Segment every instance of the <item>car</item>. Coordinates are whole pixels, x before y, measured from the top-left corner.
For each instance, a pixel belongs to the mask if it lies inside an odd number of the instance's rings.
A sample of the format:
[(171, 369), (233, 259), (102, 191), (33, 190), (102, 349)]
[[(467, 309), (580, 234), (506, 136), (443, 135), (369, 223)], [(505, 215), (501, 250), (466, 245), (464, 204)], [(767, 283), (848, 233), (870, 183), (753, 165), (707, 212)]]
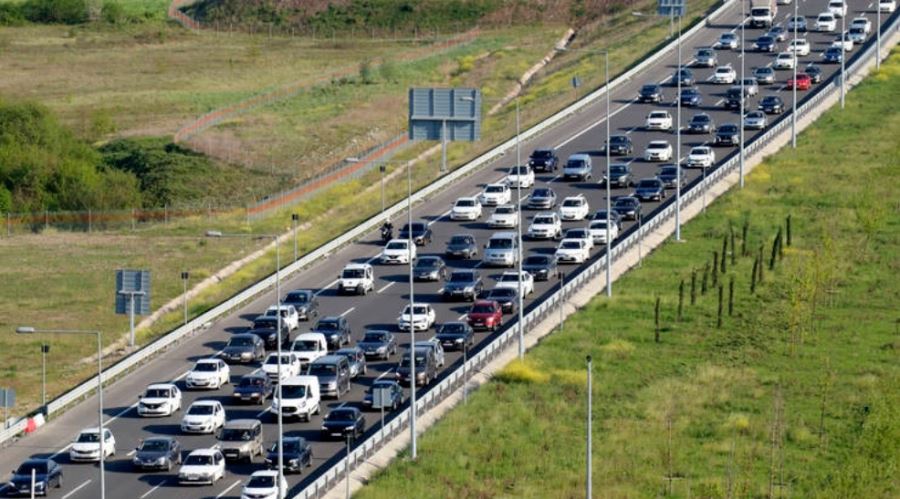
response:
[(379, 358), (387, 361), (391, 356), (397, 353), (398, 348), (397, 341), (393, 333), (385, 330), (367, 330), (361, 340), (357, 342), (357, 346), (363, 350), (367, 358)]
[(448, 271), (447, 267), (443, 259), (438, 256), (424, 256), (417, 259), (413, 269), (413, 276), (416, 281), (440, 281), (446, 278)]
[(495, 288), (483, 294), (483, 299), (488, 300), (495, 301), (499, 303), (504, 314), (511, 313), (515, 313), (518, 302), (518, 293), (517, 289), (511, 288)]
[(477, 197), (463, 197), (456, 200), (450, 211), (450, 219), (455, 221), (458, 220), (478, 220), (482, 215), (482, 206)]
[(291, 344), (290, 351), (296, 354), (296, 355), (304, 366), (328, 354), (328, 342), (325, 335), (319, 332), (309, 332), (298, 335)]
[(355, 440), (363, 435), (365, 431), (365, 419), (359, 408), (347, 406), (343, 406), (330, 411), (323, 420), (321, 428), (323, 437), (330, 438), (336, 438), (344, 440), (348, 438)]
[(249, 402), (253, 402), (260, 405), (264, 404), (266, 399), (270, 398), (274, 392), (274, 386), (270, 378), (257, 372), (242, 376), (239, 381), (235, 384), (232, 396), (234, 400)]
[(778, 50), (777, 41), (774, 37), (767, 35), (763, 35), (755, 40), (753, 47), (754, 47), (754, 50), (761, 52), (774, 52)]
[(545, 281), (556, 274), (556, 266), (555, 259), (548, 255), (538, 254), (528, 256), (523, 260), (522, 269), (528, 272), (533, 276), (535, 281)]
[(846, 16), (848, 8), (847, 4), (842, 0), (830, 0), (827, 7), (828, 11), (832, 13), (836, 17), (840, 18)]
[(439, 328), (437, 333), (434, 338), (440, 343), (443, 349), (449, 351), (469, 349), (475, 345), (475, 338), (473, 329), (467, 323), (455, 321), (445, 323)]
[(815, 24), (816, 31), (823, 32), (832, 32), (836, 30), (837, 23), (836, 18), (834, 14), (830, 12), (823, 12), (817, 16)]
[(658, 103), (663, 101), (664, 97), (661, 86), (657, 84), (645, 84), (640, 89), (638, 95), (638, 101), (643, 102)]
[(827, 63), (831, 63), (836, 64), (841, 62), (843, 58), (843, 52), (845, 52), (838, 47), (829, 47), (823, 52), (822, 57), (823, 61)]
[(445, 252), (445, 256), (449, 258), (456, 258), (469, 259), (478, 255), (478, 245), (474, 236), (470, 234), (456, 234), (451, 236), (446, 245)]
[(798, 73), (796, 79), (790, 77), (787, 81), (786, 88), (787, 90), (793, 89), (796, 84), (797, 91), (809, 90), (812, 84), (812, 80), (810, 76), (804, 73)]
[(179, 388), (175, 384), (169, 383), (156, 383), (148, 386), (145, 390), (138, 403), (137, 410), (138, 415), (142, 417), (159, 416), (169, 416), (182, 409), (182, 394)]
[(716, 84), (733, 84), (737, 77), (735, 70), (729, 65), (717, 67), (712, 76), (712, 82)]
[(775, 73), (772, 68), (767, 66), (754, 68), (753, 75), (759, 84), (764, 85), (769, 85), (774, 83), (775, 79)]
[(262, 456), (264, 451), (263, 444), (263, 425), (258, 419), (233, 419), (226, 422), (217, 435), (217, 444), (222, 453), (227, 460), (252, 462), (254, 456)]
[[(312, 446), (304, 437), (296, 436), (282, 436), (283, 449), (281, 455), (283, 469), (285, 473), (301, 472), (303, 468), (311, 467), (312, 451)], [(270, 469), (277, 468), (279, 457), (278, 442), (276, 441), (269, 449), (265, 458), (265, 463)]]
[(345, 358), (336, 356), (322, 357), (311, 363), (307, 369), (309, 373), (284, 380), (279, 389), (273, 396), (268, 411), (276, 416), (280, 411), (283, 419), (290, 418), (297, 418), (309, 422), (312, 416), (319, 413), (321, 406), (321, 396), (326, 389), (328, 394), (338, 398), (343, 390), (350, 391), (349, 367)]
[(622, 218), (626, 219), (637, 220), (641, 215), (641, 206), (640, 202), (636, 197), (630, 196), (624, 196), (616, 198), (613, 204), (612, 209), (618, 213)]
[(670, 86), (677, 86), (680, 79), (680, 87), (688, 87), (693, 86), (696, 82), (695, 78), (692, 71), (687, 68), (681, 68), (680, 70), (676, 70), (673, 74), (670, 79)]
[(542, 212), (535, 215), (527, 231), (527, 236), (532, 239), (556, 239), (561, 237), (562, 233), (561, 221), (558, 215), (554, 212)]
[(651, 111), (647, 116), (645, 123), (645, 128), (648, 130), (661, 130), (670, 131), (673, 127), (673, 122), (671, 114), (668, 111), (659, 110), (655, 111)]
[(495, 331), (502, 326), (502, 308), (498, 302), (491, 300), (477, 300), (471, 306), (466, 316), (467, 323), (475, 330), (484, 329)]
[[(759, 88), (757, 80), (753, 76), (748, 78), (744, 78), (743, 82), (743, 86), (744, 90), (746, 96), (754, 96), (758, 94)], [(740, 82), (739, 82), (732, 88), (740, 88)]]
[(318, 301), (314, 291), (309, 289), (297, 289), (288, 293), (282, 300), (282, 304), (287, 305), (292, 305), (297, 312), (300, 320), (307, 321), (318, 315)]
[(673, 151), (671, 144), (667, 141), (651, 141), (646, 148), (644, 156), (645, 161), (669, 161), (672, 159)]
[[(290, 342), (290, 332), (287, 324), (279, 320), (277, 316), (258, 315), (253, 319), (251, 328), (245, 332), (249, 334), (254, 334), (260, 337), (267, 348), (272, 348), (276, 347), (279, 336), (283, 342)], [(280, 334), (278, 333), (280, 325)]]
[(618, 228), (617, 224), (608, 222), (607, 220), (595, 220), (591, 221), (588, 229), (593, 238), (594, 244), (608, 244), (608, 241), (615, 240), (618, 236)]
[(754, 110), (744, 114), (744, 129), (759, 130), (764, 129), (767, 125), (767, 118), (765, 112)]
[(535, 182), (535, 175), (533, 170), (527, 165), (522, 165), (520, 166), (513, 166), (510, 171), (505, 180), (508, 185), (512, 188), (519, 188), (524, 189), (531, 188)]
[(665, 188), (661, 180), (655, 177), (641, 179), (636, 186), (634, 196), (641, 200), (661, 201), (666, 197)]
[[(266, 342), (259, 335), (252, 333), (237, 334), (228, 339), (228, 343), (219, 355), (228, 362), (234, 363), (245, 364), (262, 360), (266, 355)], [(271, 332), (274, 336), (276, 331), (272, 328)], [(286, 328), (291, 327), (284, 323)]]
[[(373, 382), (371, 386), (366, 391), (362, 402), (363, 406), (366, 410), (375, 410), (384, 409), (390, 411), (396, 411), (403, 402), (403, 390), (399, 383), (393, 380), (380, 379)], [(379, 392), (379, 397), (375, 396), (376, 391)]]
[(471, 269), (460, 269), (452, 271), (445, 282), (441, 291), (442, 298), (446, 300), (451, 300), (462, 299), (468, 301), (472, 301), (476, 300), (483, 290), (483, 281), (478, 271)]
[(417, 351), (421, 349), (426, 349), (430, 350), (435, 361), (436, 368), (442, 368), (445, 364), (445, 353), (441, 344), (435, 337), (432, 337), (427, 340), (414, 342), (414, 346)]
[(604, 147), (609, 149), (609, 154), (617, 156), (627, 156), (632, 154), (634, 149), (633, 143), (631, 139), (628, 135), (610, 135), (609, 141)]
[(723, 32), (720, 36), (714, 47), (718, 49), (726, 49), (735, 50), (739, 49), (739, 38), (735, 33), (731, 32)]
[(299, 315), (294, 307), (290, 305), (279, 304), (268, 307), (264, 315), (271, 317), (275, 317), (277, 318), (280, 313), (282, 324), (286, 324), (289, 330), (291, 331), (299, 328)]
[(845, 33), (837, 35), (832, 43), (831, 47), (843, 48), (845, 52), (853, 51), (854, 43), (848, 32), (843, 32)]
[(178, 480), (179, 484), (207, 484), (211, 485), (225, 477), (225, 459), (223, 454), (216, 448), (210, 448), (208, 449), (197, 449), (190, 452), (184, 459), (178, 473)]
[(630, 187), (633, 183), (633, 174), (629, 165), (621, 163), (610, 164), (608, 171), (604, 173), (603, 179), (602, 183), (605, 185), (607, 181), (610, 181), (610, 187)]
[(788, 20), (786, 26), (788, 31), (792, 33), (797, 32), (807, 32), (807, 19), (803, 16), (791, 16)]
[(320, 319), (312, 330), (312, 332), (321, 333), (326, 339), (327, 345), (330, 350), (338, 349), (342, 345), (350, 343), (352, 334), (349, 323), (345, 317), (339, 316), (327, 316)]
[(517, 263), (520, 255), (520, 239), (517, 233), (511, 232), (496, 232), (491, 235), (485, 247), (484, 255), (481, 262), (482, 266), (514, 267)]
[(883, 13), (893, 13), (896, 9), (896, 0), (878, 0), (878, 10)]
[(687, 126), (686, 131), (687, 133), (696, 134), (708, 134), (714, 129), (715, 125), (709, 114), (705, 113), (699, 113), (692, 116)]
[(547, 187), (537, 188), (530, 195), (526, 206), (531, 209), (537, 209), (541, 210), (552, 209), (556, 206), (557, 200), (557, 196), (553, 189)]
[(804, 73), (810, 76), (812, 83), (820, 83), (822, 76), (822, 70), (820, 66), (811, 63), (804, 68)]
[(504, 204), (509, 204), (512, 200), (510, 186), (504, 183), (498, 183), (494, 184), (487, 184), (478, 198), (483, 206), (496, 206)]
[(342, 355), (347, 358), (350, 368), (350, 375), (351, 379), (355, 379), (362, 375), (367, 374), (367, 365), (365, 352), (358, 346), (341, 348), (335, 352), (335, 355)]
[(717, 56), (714, 50), (710, 48), (698, 48), (694, 57), (694, 65), (698, 67), (715, 67), (718, 62)]
[(586, 197), (582, 194), (576, 194), (578, 195), (566, 197), (561, 204), (559, 209), (560, 219), (565, 221), (582, 220), (589, 214), (589, 206)]
[(572, 154), (568, 159), (563, 169), (563, 174), (564, 178), (569, 179), (586, 180), (592, 178), (592, 162), (590, 156), (587, 154)]
[(679, 177), (681, 177), (681, 182), (683, 186), (685, 183), (685, 177), (679, 174), (679, 167), (673, 164), (667, 164), (661, 166), (657, 174), (657, 176), (662, 182), (666, 189), (676, 188)]
[(857, 26), (851, 26), (848, 31), (848, 36), (851, 41), (855, 44), (861, 44), (865, 42), (867, 38), (867, 34), (864, 28)]
[(718, 127), (716, 132), (714, 144), (717, 146), (734, 146), (739, 144), (740, 138), (740, 133), (738, 125), (730, 123), (726, 123)]
[(415, 244), (410, 245), (408, 239), (391, 239), (385, 246), (379, 258), (382, 264), (407, 264), (416, 259), (417, 255), (417, 248)]
[(802, 57), (810, 55), (810, 46), (809, 41), (803, 38), (798, 38), (800, 39), (795, 39), (788, 43), (786, 50), (788, 52), (792, 52)]
[(770, 27), (767, 33), (768, 36), (772, 36), (776, 41), (782, 42), (786, 40), (788, 32), (784, 27), (777, 25)]
[(591, 256), (587, 245), (585, 241), (581, 239), (564, 239), (560, 241), (555, 253), (555, 257), (558, 264), (571, 263), (581, 264)]
[(13, 471), (11, 479), (6, 485), (7, 492), (11, 495), (31, 495), (33, 486), (35, 495), (48, 496), (50, 488), (61, 488), (63, 481), (63, 469), (54, 459), (31, 458), (26, 460)]
[[(98, 428), (93, 427), (82, 430), (74, 440), (69, 449), (69, 460), (75, 462), (99, 462), (101, 458), (100, 441), (99, 437), (100, 433)], [(116, 440), (109, 428), (104, 428), (103, 453), (103, 461), (116, 454)]]
[(241, 499), (280, 499), (285, 496), (278, 495), (280, 490), (286, 492), (288, 488), (287, 482), (283, 476), (281, 476), (281, 487), (279, 490), (279, 472), (276, 470), (259, 470), (253, 472), (244, 485), (241, 490)]
[(517, 271), (504, 271), (497, 280), (496, 288), (512, 288), (518, 290), (520, 280), (523, 296), (528, 296), (534, 292), (534, 278), (527, 272), (523, 270), (521, 274)]
[(793, 69), (796, 63), (797, 57), (793, 53), (789, 52), (782, 52), (777, 55), (773, 64), (773, 68), (777, 70)]
[[(265, 374), (276, 384), (281, 382), (287, 378), (300, 375), (302, 368), (302, 363), (295, 353), (288, 351), (282, 351), (279, 363), (279, 354), (275, 352), (270, 353), (262, 365), (261, 370)], [(280, 367), (280, 376), (279, 373), (279, 365)]]
[(555, 150), (555, 149), (537, 149), (533, 151), (529, 158), (528, 165), (535, 171), (548, 172), (552, 172), (556, 170), (560, 161)]
[(783, 113), (785, 109), (784, 102), (778, 95), (768, 95), (761, 99), (758, 105), (758, 109), (768, 114), (779, 114)]
[(731, 87), (725, 92), (725, 96), (722, 102), (725, 109), (739, 109), (742, 104), (746, 105), (747, 101), (746, 92), (742, 93), (740, 87)]
[(513, 228), (517, 226), (519, 217), (518, 205), (514, 204), (506, 204), (496, 207), (487, 222), (488, 226), (492, 228)]
[(135, 450), (132, 459), (132, 467), (138, 470), (162, 470), (171, 471), (173, 464), (181, 465), (182, 461), (181, 452), (182, 448), (180, 443), (172, 437), (160, 436), (141, 440), (139, 445)]
[(423, 222), (414, 222), (411, 224), (407, 223), (399, 230), (398, 239), (408, 240), (411, 237), (416, 246), (420, 246), (428, 244), (432, 241), (432, 231), (429, 225)]
[(699, 107), (702, 103), (702, 97), (700, 93), (697, 89), (688, 87), (690, 88), (682, 88), (680, 95), (680, 102), (682, 106), (687, 107)]
[(436, 314), (433, 308), (428, 304), (422, 304), (416, 303), (412, 305), (412, 312), (410, 314), (411, 306), (406, 304), (397, 319), (398, 329), (401, 331), (409, 331), (411, 326), (417, 331), (427, 331), (433, 326), (436, 320)]
[(715, 153), (711, 147), (703, 145), (705, 146), (696, 146), (691, 149), (685, 161), (687, 167), (691, 167), (710, 168), (715, 162)]
[(223, 360), (215, 358), (198, 360), (185, 377), (185, 387), (189, 389), (211, 389), (216, 390), (230, 382), (230, 368)]
[[(338, 292), (341, 294), (355, 294), (364, 296), (375, 289), (374, 267), (368, 263), (350, 263), (343, 268), (338, 281)], [(404, 247), (409, 246), (408, 240), (404, 240)], [(393, 256), (397, 253), (392, 250), (388, 255)]]
[(852, 28), (861, 28), (866, 36), (871, 32), (872, 27), (872, 23), (866, 16), (860, 16), (855, 18), (850, 22), (849, 26), (852, 30)]

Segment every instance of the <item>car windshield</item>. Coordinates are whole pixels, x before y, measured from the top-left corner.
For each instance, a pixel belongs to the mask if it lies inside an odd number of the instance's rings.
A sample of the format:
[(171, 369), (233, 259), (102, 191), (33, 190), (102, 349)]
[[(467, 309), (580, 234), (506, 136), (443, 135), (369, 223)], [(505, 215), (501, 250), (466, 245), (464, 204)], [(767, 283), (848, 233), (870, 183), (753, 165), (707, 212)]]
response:
[(579, 249), (583, 246), (582, 245), (580, 241), (564, 241), (560, 244), (560, 248), (565, 249)]
[(643, 93), (654, 93), (657, 89), (658, 88), (654, 85), (646, 85), (642, 86), (641, 91)]
[[(425, 355), (417, 352), (416, 359), (416, 367), (425, 367)], [(401, 367), (409, 367), (410, 363), (410, 356), (408, 353), (403, 355), (401, 362)]]
[(275, 477), (271, 475), (252, 475), (246, 485), (247, 488), (271, 488), (275, 487)]
[[(300, 451), (304, 444), (306, 440), (300, 439), (296, 440), (293, 439), (289, 440), (284, 440), (284, 453), (296, 453)], [(278, 451), (278, 446), (277, 442), (271, 446), (269, 450), (274, 453)]]
[(717, 68), (716, 72), (719, 73), (730, 73), (731, 71), (731, 69), (726, 67), (719, 67), (721, 68)]
[(225, 441), (250, 441), (252, 438), (252, 432), (248, 429), (226, 428), (221, 432), (220, 440)]
[(691, 121), (694, 123), (701, 124), (706, 123), (710, 121), (710, 117), (706, 115), (694, 115)]
[(562, 206), (567, 207), (579, 207), (583, 205), (582, 200), (578, 199), (567, 199), (563, 202)]
[(196, 364), (193, 370), (197, 372), (213, 372), (217, 371), (217, 364), (212, 362), (201, 362)]
[(281, 389), (282, 397), (286, 399), (293, 399), (302, 398), (306, 396), (307, 389), (305, 385), (295, 385), (285, 384)]
[(590, 228), (593, 229), (606, 229), (607, 227), (607, 222), (605, 221), (595, 221), (591, 223)]
[(733, 133), (737, 132), (737, 127), (733, 125), (725, 125), (721, 127), (720, 126), (719, 132), (722, 133)]
[(264, 386), (265, 378), (258, 376), (245, 376), (240, 379), (238, 386), (246, 387), (257, 386)]
[(566, 232), (566, 238), (585, 239), (589, 238), (590, 236), (589, 232), (585, 229), (571, 229)]
[(530, 169), (526, 166), (519, 166), (517, 167), (513, 167), (511, 170), (511, 174), (516, 175), (526, 175), (530, 173)]
[(512, 205), (508, 205), (506, 206), (502, 206), (495, 209), (494, 214), (514, 214), (516, 211), (514, 206)]
[[(516, 290), (512, 288), (500, 288), (496, 289), (490, 291), (489, 296), (490, 299), (504, 298), (508, 298), (516, 296)], [(512, 281), (516, 281), (513, 278)]]
[(495, 309), (491, 305), (485, 304), (480, 305), (474, 305), (471, 310), (471, 313), (480, 314), (486, 314), (493, 313)]
[(474, 207), (475, 205), (475, 201), (471, 199), (461, 199), (456, 201), (456, 206), (461, 207)]
[(771, 105), (779, 103), (779, 98), (774, 96), (768, 96), (764, 98), (762, 102), (765, 104), (769, 104)]
[(539, 266), (549, 264), (550, 258), (546, 256), (529, 256), (524, 260), (523, 265), (535, 265)]
[(585, 161), (578, 159), (569, 159), (566, 166), (568, 168), (581, 168), (585, 166)]
[(551, 157), (552, 155), (552, 151), (548, 150), (536, 150), (532, 153), (531, 157), (535, 159), (546, 159)]
[(147, 389), (145, 393), (145, 398), (168, 398), (171, 393), (171, 389), (154, 388), (156, 389)]
[(454, 272), (450, 274), (449, 282), (462, 283), (466, 283), (475, 281), (475, 274), (471, 272)]
[(660, 175), (668, 176), (671, 175), (677, 175), (678, 172), (676, 167), (665, 167), (660, 170)]
[(658, 181), (650, 179), (644, 179), (639, 182), (638, 187), (639, 188), (657, 188), (659, 185)]
[(656, 111), (658, 112), (652, 112), (649, 114), (649, 118), (654, 119), (663, 119), (667, 117), (667, 113), (666, 112), (662, 112)]
[(464, 333), (466, 330), (466, 326), (462, 323), (446, 323), (440, 327), (440, 334), (449, 334)]
[(195, 455), (191, 454), (185, 459), (183, 464), (186, 466), (207, 466), (213, 464), (213, 460), (212, 456), (208, 455)]
[(351, 422), (355, 420), (355, 411), (342, 409), (335, 409), (329, 413), (325, 419), (328, 421), (346, 421)]
[(615, 207), (632, 207), (637, 205), (637, 200), (632, 198), (621, 198), (615, 202)]
[(627, 173), (628, 171), (627, 166), (623, 165), (612, 165), (609, 167), (610, 173), (610, 174), (615, 175), (622, 175)]
[(78, 437), (77, 442), (82, 443), (99, 443), (99, 433), (95, 432), (82, 432)]
[(406, 241), (392, 241), (394, 242), (390, 242), (386, 245), (386, 249), (393, 250), (403, 250), (407, 249), (407, 245), (408, 246)]
[[(414, 315), (423, 315), (427, 314), (428, 310), (426, 306), (418, 305), (413, 307)], [(402, 313), (404, 315), (408, 315), (410, 308), (407, 304)]]
[(704, 155), (709, 153), (710, 152), (708, 148), (706, 147), (695, 147), (691, 152), (691, 154), (700, 155)]
[(365, 271), (362, 269), (344, 269), (342, 273), (342, 278), (349, 279), (363, 278), (365, 275)]
[(293, 351), (314, 351), (318, 350), (319, 342), (314, 340), (296, 340), (293, 344)]
[(648, 149), (667, 149), (668, 147), (668, 143), (652, 142), (648, 145)]
[(698, 95), (698, 93), (695, 89), (689, 88), (688, 89), (684, 89), (682, 92), (682, 97), (693, 97), (697, 95)]
[(311, 364), (309, 368), (309, 374), (315, 376), (325, 376), (334, 375), (336, 371), (336, 367), (331, 364)]
[(323, 320), (318, 322), (315, 329), (318, 331), (335, 331), (339, 330), (339, 326), (337, 321), (327, 320)]
[(310, 301), (308, 293), (304, 292), (298, 293), (289, 293), (284, 301), (294, 303), (305, 303)]
[(536, 216), (532, 222), (536, 225), (551, 225), (555, 223), (554, 217), (550, 216)]
[(762, 68), (758, 68), (755, 72), (760, 75), (765, 75), (774, 73), (773, 69), (769, 67), (764, 67)]
[(233, 337), (228, 344), (231, 346), (236, 346), (240, 347), (247, 346), (253, 346), (255, 337)]
[(770, 44), (774, 42), (774, 41), (773, 37), (769, 36), (763, 36), (759, 38), (758, 37), (757, 43), (764, 44)]
[(47, 463), (43, 462), (26, 462), (19, 466), (15, 473), (18, 475), (23, 475), (30, 476), (33, 470), (38, 474), (46, 473), (47, 467)]
[(614, 136), (610, 137), (610, 143), (615, 144), (626, 144), (629, 140), (630, 139), (626, 136)]
[(367, 334), (366, 332), (362, 341), (372, 343), (384, 342), (388, 340), (386, 333), (378, 332), (368, 332)]
[[(265, 363), (269, 365), (278, 365), (278, 354), (274, 355), (270, 355), (266, 360)], [(290, 364), (292, 359), (290, 355), (281, 355), (281, 364), (283, 365)]]
[(462, 245), (469, 244), (471, 240), (467, 237), (463, 236), (454, 236), (450, 238), (449, 244), (454, 245)]
[(161, 452), (169, 450), (169, 443), (164, 440), (147, 440), (143, 442), (140, 448), (141, 451), (150, 452)]
[(498, 282), (517, 282), (518, 278), (517, 274), (511, 274), (503, 273), (498, 280)]
[(532, 194), (532, 198), (544, 197), (548, 197), (552, 195), (552, 191), (550, 189), (546, 189), (542, 188), (543, 189), (536, 189)]
[(513, 240), (510, 238), (497, 238), (489, 240), (489, 249), (508, 249), (512, 248), (513, 244)]
[(701, 57), (710, 57), (713, 55), (713, 51), (709, 49), (701, 49), (696, 53)]
[(416, 262), (415, 267), (418, 268), (438, 268), (440, 261), (437, 257), (422, 257)]
[(490, 185), (485, 188), (485, 192), (488, 193), (501, 193), (505, 191), (505, 187), (504, 186), (496, 185)]

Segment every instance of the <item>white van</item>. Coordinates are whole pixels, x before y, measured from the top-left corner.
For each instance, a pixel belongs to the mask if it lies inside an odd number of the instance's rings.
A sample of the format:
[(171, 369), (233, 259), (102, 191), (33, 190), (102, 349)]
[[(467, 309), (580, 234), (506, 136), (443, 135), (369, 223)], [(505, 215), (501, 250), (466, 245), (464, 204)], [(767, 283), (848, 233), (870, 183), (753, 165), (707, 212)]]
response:
[(304, 375), (287, 378), (282, 385), (281, 390), (283, 401), (279, 399), (276, 391), (272, 400), (269, 411), (276, 415), (280, 409), (284, 418), (301, 418), (308, 422), (313, 414), (318, 414), (320, 410), (320, 399), (319, 381), (317, 377)]
[(483, 257), (483, 261), (484, 265), (493, 266), (512, 267), (517, 264), (518, 254), (518, 239), (516, 234), (512, 232), (499, 232), (493, 234), (486, 245)]
[(291, 348), (291, 352), (295, 353), (297, 357), (301, 362), (301, 366), (305, 366), (310, 363), (328, 354), (327, 342), (324, 334), (311, 332), (298, 335), (293, 342)]

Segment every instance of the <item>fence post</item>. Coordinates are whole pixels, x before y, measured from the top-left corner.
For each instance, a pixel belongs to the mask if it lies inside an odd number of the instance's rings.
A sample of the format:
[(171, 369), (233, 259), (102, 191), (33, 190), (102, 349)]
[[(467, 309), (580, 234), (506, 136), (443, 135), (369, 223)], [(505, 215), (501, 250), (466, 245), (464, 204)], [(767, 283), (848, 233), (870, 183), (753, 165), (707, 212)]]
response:
[(49, 217), (48, 210), (45, 209), (44, 212), (45, 225), (45, 229), (46, 231), (49, 227)]
[(167, 227), (168, 225), (168, 205), (166, 204), (164, 204), (164, 223)]

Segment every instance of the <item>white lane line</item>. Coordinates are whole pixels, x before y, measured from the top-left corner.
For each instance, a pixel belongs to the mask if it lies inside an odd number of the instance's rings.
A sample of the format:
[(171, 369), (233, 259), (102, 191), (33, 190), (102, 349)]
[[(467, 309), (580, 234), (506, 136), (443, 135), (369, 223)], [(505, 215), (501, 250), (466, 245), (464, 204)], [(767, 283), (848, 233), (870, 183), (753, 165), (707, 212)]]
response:
[[(604, 117), (595, 122), (584, 129), (565, 140), (554, 148), (559, 149), (577, 139), (597, 126), (605, 122), (606, 118), (604, 115)], [(618, 109), (610, 113), (609, 117), (611, 118), (627, 108), (639, 99), (634, 98)]]
[(64, 495), (63, 495), (61, 499), (67, 499), (86, 486), (93, 480), (89, 479), (88, 479), (77, 487), (72, 490), (68, 493)]
[(163, 485), (167, 483), (164, 481), (154, 487), (148, 491), (141, 495), (139, 499), (143, 499), (145, 498), (161, 487)]
[(321, 288), (316, 292), (314, 294), (316, 297), (339, 282), (339, 279), (336, 279), (333, 281)]
[(560, 178), (561, 176), (562, 175), (557, 175), (551, 179), (547, 182), (549, 184), (554, 182)]
[(875, 2), (870, 2), (867, 6), (866, 8), (867, 10), (872, 8), (872, 7), (874, 3)]
[(354, 306), (340, 314), (340, 317), (344, 317), (354, 311), (356, 307)]
[(428, 226), (430, 227), (436, 222), (441, 220), (448, 215), (449, 215), (452, 210), (448, 210), (443, 213), (442, 212), (440, 216), (429, 222), (428, 221)]
[(267, 409), (263, 409), (263, 410), (256, 414), (256, 419), (261, 419), (265, 414), (269, 412), (269, 411), (268, 407)]
[(719, 107), (724, 101), (724, 99), (719, 99), (714, 105), (714, 107)]
[(397, 282), (391, 281), (393, 282), (390, 282), (381, 288), (376, 291), (376, 293), (380, 294), (381, 293), (395, 284)]
[(126, 457), (131, 457), (136, 453), (136, 449), (134, 449), (132, 450), (126, 454)]
[(461, 321), (467, 317), (467, 314), (461, 314), (457, 319), (457, 321)]
[(62, 448), (60, 450), (49, 456), (49, 459), (54, 459), (59, 455), (69, 450), (72, 445), (70, 442), (69, 444)]
[(393, 367), (383, 373), (377, 377), (375, 381), (377, 381), (381, 379), (385, 376), (392, 372), (394, 369)]
[(228, 487), (215, 497), (217, 498), (215, 499), (219, 499), (224, 496), (234, 488), (242, 482), (239, 480), (237, 480), (234, 482)]
[(633, 131), (637, 130), (640, 126), (640, 124), (629, 129), (625, 132), (626, 135), (630, 135)]

